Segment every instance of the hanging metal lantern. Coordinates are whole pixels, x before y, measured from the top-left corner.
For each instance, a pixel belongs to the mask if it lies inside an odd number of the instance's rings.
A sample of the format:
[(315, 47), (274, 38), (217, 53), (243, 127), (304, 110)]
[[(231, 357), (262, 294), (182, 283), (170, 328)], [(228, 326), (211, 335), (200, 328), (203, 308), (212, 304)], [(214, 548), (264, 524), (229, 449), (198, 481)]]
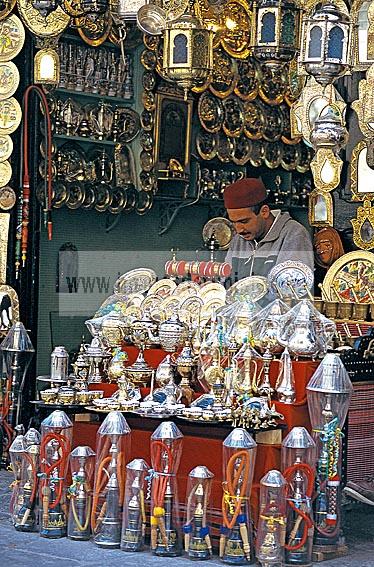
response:
[(348, 140), (348, 132), (345, 126), (343, 117), (339, 109), (335, 105), (331, 104), (326, 106), (315, 121), (314, 127), (310, 137), (313, 147), (316, 151), (321, 148), (329, 148), (333, 149), (334, 153), (338, 153), (343, 148), (344, 148)]
[(258, 0), (253, 3), (252, 28), (252, 44), (253, 54), (257, 59), (266, 64), (275, 66), (292, 60), (295, 54), (299, 50), (301, 9), (293, 0)]
[(213, 31), (206, 28), (196, 16), (188, 11), (176, 20), (167, 22), (164, 32), (163, 67), (164, 72), (168, 79), (177, 83), (185, 92), (185, 97), (187, 96), (187, 92), (197, 81), (207, 78), (213, 69)]
[(349, 67), (349, 49), (351, 25), (348, 14), (340, 10), (332, 3), (326, 3), (321, 6), (310, 16), (303, 19), (302, 47), (300, 58), (300, 63), (303, 64), (307, 73), (315, 77), (316, 81), (323, 85), (327, 85), (333, 82), (337, 78), (345, 74)]

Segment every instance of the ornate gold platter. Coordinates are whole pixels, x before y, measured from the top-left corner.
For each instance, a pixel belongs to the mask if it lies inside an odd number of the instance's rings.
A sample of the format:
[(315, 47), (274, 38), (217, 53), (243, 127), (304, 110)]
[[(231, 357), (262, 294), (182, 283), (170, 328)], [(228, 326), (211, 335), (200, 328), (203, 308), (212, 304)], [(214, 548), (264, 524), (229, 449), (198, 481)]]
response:
[(203, 128), (208, 132), (213, 133), (218, 132), (221, 128), (223, 123), (224, 117), (224, 109), (221, 100), (218, 99), (209, 92), (204, 92), (200, 97), (198, 103), (198, 114), (200, 122)]
[(198, 153), (203, 160), (209, 160), (213, 159), (217, 154), (218, 141), (218, 137), (216, 133), (213, 134), (203, 130), (200, 130), (197, 135), (196, 140), (196, 145)]
[(176, 284), (174, 280), (165, 278), (155, 282), (149, 289), (148, 292), (149, 295), (155, 295), (159, 297), (163, 298), (167, 297), (173, 293), (176, 287)]
[(59, 7), (44, 17), (38, 10), (34, 8), (32, 3), (28, 0), (17, 0), (18, 9), (22, 19), (27, 28), (35, 35), (39, 37), (55, 37), (61, 34), (67, 27), (70, 21), (70, 17), (65, 13), (61, 7)]
[[(20, 19), (14, 14), (3, 20), (4, 16), (2, 12), (0, 12), (0, 35), (0, 61), (9, 61), (16, 57), (20, 52), (24, 44), (25, 38), (25, 29)], [(15, 0), (12, 5), (15, 6)]]
[(214, 239), (218, 242), (220, 250), (227, 250), (234, 235), (235, 231), (232, 223), (227, 219), (223, 217), (215, 217), (207, 222), (204, 226), (202, 234), (205, 244), (207, 244), (214, 234)]
[(0, 138), (0, 162), (2, 162), (6, 160), (11, 156), (13, 149), (13, 142), (10, 136), (8, 135), (1, 135)]
[(22, 113), (21, 108), (17, 100), (13, 97), (0, 101), (0, 135), (9, 134), (13, 133), (18, 127), (21, 121), (22, 117)]
[(353, 251), (344, 255), (334, 262), (327, 272), (322, 285), (322, 289), (326, 300), (356, 303), (373, 303), (371, 298), (374, 294), (374, 254), (367, 251)]
[(232, 285), (227, 291), (226, 298), (227, 303), (232, 303), (236, 301), (247, 301), (256, 302), (263, 298), (268, 293), (268, 283), (266, 277), (256, 276), (251, 276), (242, 279)]
[(20, 75), (17, 67), (13, 62), (9, 61), (10, 62), (0, 62), (0, 100), (2, 100), (11, 97), (16, 91), (18, 87), (20, 80)]
[(118, 278), (114, 285), (114, 293), (126, 295), (133, 293), (145, 292), (154, 284), (157, 278), (156, 273), (152, 269), (142, 268), (138, 268), (125, 273)]

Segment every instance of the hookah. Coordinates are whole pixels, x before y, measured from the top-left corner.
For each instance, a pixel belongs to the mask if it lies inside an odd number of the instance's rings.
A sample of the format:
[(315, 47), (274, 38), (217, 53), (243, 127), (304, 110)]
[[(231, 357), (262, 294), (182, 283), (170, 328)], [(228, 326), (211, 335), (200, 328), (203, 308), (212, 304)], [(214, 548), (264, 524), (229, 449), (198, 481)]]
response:
[(66, 536), (67, 520), (67, 511), (65, 482), (68, 466), (68, 459), (71, 447), (73, 424), (67, 415), (62, 410), (55, 410), (41, 423), (40, 470), (39, 496), (42, 506), (40, 517), (40, 536), (48, 538), (58, 538)]
[(122, 506), (124, 495), (125, 480), (124, 478), (126, 457), (129, 451), (129, 441), (131, 431), (122, 413), (118, 411), (111, 411), (104, 420), (97, 432), (97, 448), (91, 520), (91, 526), (94, 537), (94, 541), (99, 547), (108, 548), (119, 548), (121, 540), (121, 528)]
[(212, 555), (212, 545), (210, 535), (210, 529), (207, 520), (208, 507), (210, 498), (212, 481), (214, 476), (206, 466), (196, 466), (189, 474), (188, 479), (186, 513), (186, 520), (183, 527), (184, 535), (184, 545), (185, 551), (190, 559), (204, 560), (209, 559)]
[(145, 488), (146, 476), (149, 470), (148, 464), (142, 459), (135, 459), (126, 466), (126, 477), (125, 496), (123, 510), (123, 516), (121, 542), (121, 550), (126, 551), (133, 552), (142, 550), (144, 545), (146, 522), (145, 499)]
[(92, 501), (92, 480), (94, 469), (94, 461), (95, 453), (89, 446), (78, 446), (70, 453), (70, 463), (72, 475), (72, 483), (68, 490), (68, 495), (70, 500), (67, 535), (69, 539), (76, 540), (86, 540), (90, 539), (91, 531), (90, 521)]
[(220, 540), (219, 555), (224, 563), (237, 565), (252, 564), (254, 560), (252, 550), (252, 542), (249, 501), (253, 477), (257, 444), (244, 428), (235, 428), (226, 438), (223, 443), (223, 454), (224, 472), (222, 509), (223, 523)]
[(181, 537), (179, 522), (179, 505), (177, 493), (176, 474), (178, 470), (182, 451), (183, 435), (173, 422), (162, 422), (151, 436), (151, 456), (152, 468), (151, 477), (152, 481), (151, 490), (151, 551), (156, 555), (174, 557), (182, 554)]
[(282, 461), (283, 475), (287, 483), (286, 490), (287, 513), (286, 542), (285, 546), (286, 554), (286, 564), (307, 567), (311, 567), (312, 561), (313, 524), (311, 502), (314, 489), (314, 482), (315, 474), (314, 469), (309, 463), (313, 463), (315, 444), (312, 438), (304, 427), (294, 427), (282, 442)]
[(10, 505), (10, 512), (14, 528), (18, 524), (19, 514), (22, 504), (23, 497), (22, 482), (24, 464), (23, 460), (26, 449), (23, 434), (19, 434), (15, 438), (9, 448), (9, 455), (11, 463), (11, 467), (14, 475), (14, 480), (11, 485), (12, 491), (12, 495)]
[(284, 563), (284, 544), (286, 524), (286, 481), (280, 472), (276, 470), (271, 470), (260, 480), (260, 505), (256, 545), (256, 557), (262, 567), (283, 567)]
[(317, 495), (314, 502), (315, 529), (314, 538), (314, 549), (323, 551), (326, 546), (329, 551), (333, 551), (338, 547), (341, 521), (340, 516), (342, 448), (341, 446), (342, 430), (348, 411), (353, 388), (347, 372), (339, 357), (335, 354), (329, 353), (324, 358), (307, 385), (307, 398), (314, 439), (317, 447), (316, 488)]
[(14, 527), (18, 531), (23, 531), (28, 532), (35, 531), (37, 527), (37, 502), (38, 480), (40, 445), (40, 435), (38, 431), (31, 427), (24, 436), (24, 452), (22, 455), (23, 462), (22, 471), (23, 480), (21, 481), (22, 493), (21, 506), (15, 519)]

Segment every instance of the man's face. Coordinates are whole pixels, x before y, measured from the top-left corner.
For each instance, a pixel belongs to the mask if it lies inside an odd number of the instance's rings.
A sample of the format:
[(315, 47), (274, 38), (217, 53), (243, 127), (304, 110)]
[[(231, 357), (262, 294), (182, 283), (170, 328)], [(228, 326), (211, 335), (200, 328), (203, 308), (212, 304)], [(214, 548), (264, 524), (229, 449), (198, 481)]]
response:
[(330, 265), (332, 263), (332, 259), (333, 247), (331, 241), (327, 239), (323, 239), (318, 242), (315, 247), (316, 253), (322, 263), (326, 265)]
[(243, 238), (249, 241), (261, 239), (267, 233), (267, 220), (269, 219), (270, 211), (268, 206), (264, 205), (257, 216), (251, 208), (229, 209), (227, 211), (229, 219), (234, 225), (236, 232)]

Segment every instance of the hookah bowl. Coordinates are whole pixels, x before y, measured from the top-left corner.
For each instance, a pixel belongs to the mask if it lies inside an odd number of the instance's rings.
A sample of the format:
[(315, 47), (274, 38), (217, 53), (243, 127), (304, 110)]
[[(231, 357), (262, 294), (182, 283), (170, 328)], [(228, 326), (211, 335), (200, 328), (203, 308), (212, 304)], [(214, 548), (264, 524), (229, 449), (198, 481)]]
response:
[(94, 463), (95, 453), (89, 446), (78, 446), (70, 453), (70, 463), (73, 483), (68, 489), (70, 500), (67, 535), (69, 539), (76, 540), (90, 540), (91, 530), (90, 522), (92, 503), (92, 490), (91, 486), (94, 469)]
[(124, 551), (134, 552), (143, 550), (146, 524), (145, 499), (145, 494), (146, 476), (149, 470), (148, 464), (142, 459), (135, 459), (126, 466), (126, 476), (125, 497), (124, 501), (121, 542), (121, 549)]

